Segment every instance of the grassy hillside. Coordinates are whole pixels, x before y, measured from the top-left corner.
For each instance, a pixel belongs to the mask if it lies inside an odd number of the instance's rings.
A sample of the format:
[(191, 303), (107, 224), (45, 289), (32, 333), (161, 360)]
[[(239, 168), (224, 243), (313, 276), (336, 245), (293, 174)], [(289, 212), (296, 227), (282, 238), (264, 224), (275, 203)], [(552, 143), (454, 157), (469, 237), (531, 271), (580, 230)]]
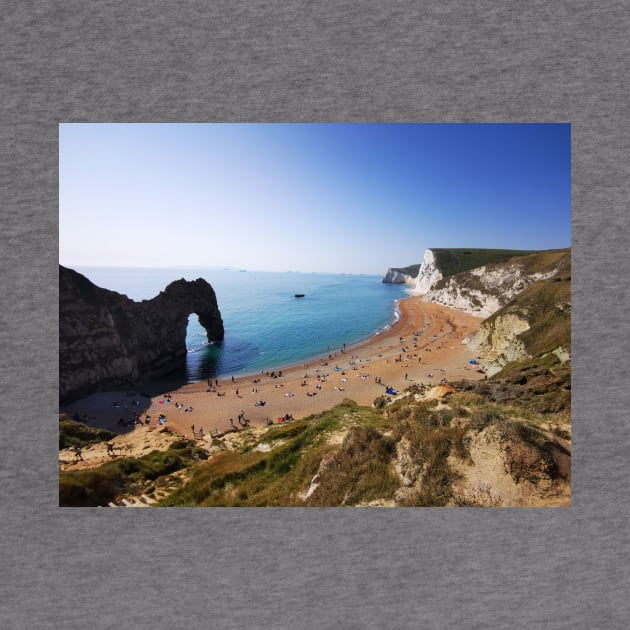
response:
[(527, 449), (527, 464), (511, 462), (533, 480), (544, 469), (551, 480), (557, 477), (557, 469), (550, 454), (553, 450), (554, 437), (541, 428), (544, 416), (517, 407), (487, 402), (484, 397), (467, 394), (454, 394), (445, 405), (419, 401), (412, 394), (380, 411), (372, 407), (361, 407), (348, 400), (334, 409), (284, 427), (273, 427), (238, 450), (224, 452), (197, 466), (188, 482), (159, 504), (165, 506), (352, 506), (372, 504), (410, 506), (440, 506), (465, 504), (452, 483), (459, 477), (458, 468), (470, 465), (469, 445), (475, 435), (490, 427), (501, 433), (503, 441)]
[(521, 250), (495, 249), (456, 249), (430, 248), (434, 254), (437, 266), (441, 271), (444, 278), (489, 264), (494, 263), (503, 262), (512, 258), (535, 253), (535, 251)]
[(548, 490), (566, 482), (568, 453), (555, 436), (571, 437), (565, 417), (537, 413), (513, 404), (493, 403), (479, 393), (453, 393), (443, 402), (417, 400), (418, 385), (404, 397), (390, 404), (365, 407), (348, 400), (329, 411), (290, 424), (236, 433), (237, 445), (225, 437), (215, 441), (206, 462), (196, 456), (193, 442), (180, 442), (163, 452), (155, 451), (142, 458), (114, 460), (94, 469), (60, 473), (60, 505), (105, 505), (124, 496), (156, 496), (157, 506), (446, 506), (499, 504), (472, 494), (465, 478), (474, 465), (472, 455), (481, 441), (484, 451), (494, 447), (498, 457), (497, 470), (517, 489), (524, 480), (543, 498)]

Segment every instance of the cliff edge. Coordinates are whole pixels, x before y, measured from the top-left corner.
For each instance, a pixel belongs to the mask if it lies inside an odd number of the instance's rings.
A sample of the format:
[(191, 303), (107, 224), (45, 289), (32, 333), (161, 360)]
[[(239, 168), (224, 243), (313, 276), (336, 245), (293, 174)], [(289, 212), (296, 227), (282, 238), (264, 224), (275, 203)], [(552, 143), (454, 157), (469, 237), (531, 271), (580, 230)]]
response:
[(425, 250), (422, 263), (416, 276), (415, 285), (411, 292), (415, 295), (423, 295), (428, 293), (440, 280), (478, 268), (489, 264), (502, 263), (512, 258), (531, 254), (536, 252), (524, 250), (490, 249), (483, 249), (431, 248)]
[(194, 281), (178, 280), (170, 284), (154, 299), (136, 302), (119, 293), (98, 287), (83, 275), (60, 265), (59, 273), (60, 303), (59, 363), (60, 369), (59, 397), (63, 404), (94, 392), (145, 382), (172, 372), (185, 364), (186, 348), (185, 340), (189, 314), (196, 313), (207, 333), (209, 341), (221, 340), (224, 335), (224, 327), (214, 291), (206, 281), (200, 278)]

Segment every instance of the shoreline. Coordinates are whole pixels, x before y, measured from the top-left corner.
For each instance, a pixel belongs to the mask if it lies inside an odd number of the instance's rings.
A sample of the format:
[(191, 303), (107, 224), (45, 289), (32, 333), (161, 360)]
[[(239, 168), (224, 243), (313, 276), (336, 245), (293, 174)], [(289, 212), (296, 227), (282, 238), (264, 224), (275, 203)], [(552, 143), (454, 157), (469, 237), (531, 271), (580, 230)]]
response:
[[(286, 363), (280, 363), (276, 365), (270, 365), (267, 369), (261, 370), (228, 372), (211, 378), (216, 379), (222, 380), (229, 379), (233, 376), (236, 378), (243, 379), (251, 377), (254, 378), (267, 371), (284, 371), (295, 368), (306, 363), (319, 360), (325, 353), (339, 351), (329, 349), (321, 352), (307, 355), (303, 360)], [(385, 324), (373, 333), (350, 342), (349, 344), (342, 344), (346, 349), (350, 349), (368, 342), (381, 334), (389, 332), (392, 328), (396, 326), (400, 320), (401, 316), (399, 305), (400, 301), (408, 299), (415, 296), (399, 297), (393, 300), (394, 306), (389, 323)], [(196, 383), (209, 380), (205, 378), (178, 386), (178, 389), (183, 386), (196, 384)], [(169, 379), (165, 377), (166, 382)]]
[[(156, 431), (165, 427), (183, 437), (191, 438), (202, 429), (205, 436), (241, 428), (237, 419), (242, 412), (251, 426), (264, 426), (269, 422), (276, 424), (278, 420), (288, 414), (297, 419), (328, 410), (348, 398), (361, 405), (371, 405), (376, 398), (385, 394), (385, 386), (391, 386), (399, 393), (414, 383), (436, 386), (440, 381), (477, 380), (484, 378), (467, 362), (475, 356), (461, 341), (477, 329), (483, 319), (449, 308), (423, 301), (419, 295), (398, 299), (395, 310), (400, 315), (392, 324), (370, 336), (302, 362), (249, 374), (231, 375), (190, 383), (148, 398), (141, 396), (138, 391), (98, 392), (59, 409), (72, 417), (75, 413), (90, 426), (104, 428), (120, 433)], [(129, 423), (137, 413), (143, 424), (127, 426), (120, 424), (122, 419)], [(167, 418), (165, 424), (157, 424), (161, 414)], [(170, 401), (165, 397), (170, 392)]]

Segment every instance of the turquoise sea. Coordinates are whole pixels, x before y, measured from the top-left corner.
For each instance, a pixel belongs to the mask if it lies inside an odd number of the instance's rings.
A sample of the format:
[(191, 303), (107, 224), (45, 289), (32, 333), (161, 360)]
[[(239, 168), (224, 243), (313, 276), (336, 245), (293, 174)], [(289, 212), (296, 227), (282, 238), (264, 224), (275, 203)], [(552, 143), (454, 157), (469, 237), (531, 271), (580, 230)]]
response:
[[(381, 276), (290, 272), (279, 273), (232, 269), (170, 269), (73, 267), (98, 286), (124, 294), (134, 300), (150, 299), (158, 294), (169, 283), (180, 278), (191, 280), (202, 277), (210, 283), (215, 291), (225, 328), (225, 339), (220, 343), (208, 343), (205, 332), (194, 313), (189, 319), (187, 338), (188, 353), (185, 379), (190, 382), (216, 377), (251, 374), (309, 360), (371, 336), (391, 325), (397, 317), (396, 301), (405, 297), (404, 285), (383, 284)], [(304, 299), (292, 297), (297, 293), (305, 294)]]

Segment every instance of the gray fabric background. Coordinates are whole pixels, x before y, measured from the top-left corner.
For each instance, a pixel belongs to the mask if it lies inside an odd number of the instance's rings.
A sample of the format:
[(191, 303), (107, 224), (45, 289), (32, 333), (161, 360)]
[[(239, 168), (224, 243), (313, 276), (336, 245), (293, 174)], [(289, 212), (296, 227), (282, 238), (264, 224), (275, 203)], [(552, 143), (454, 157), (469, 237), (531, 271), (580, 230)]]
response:
[[(622, 308), (628, 305), (627, 210), (628, 204), (628, 2), (260, 2), (18, 2), (2, 3), (0, 174), (2, 185), (1, 364), (2, 403), (0, 627), (27, 628), (623, 628), (630, 617), (628, 557), (628, 328)], [(126, 510), (57, 508), (58, 123), (73, 121), (571, 121), (573, 152), (573, 322), (574, 408), (573, 507), (569, 509), (202, 509)]]

